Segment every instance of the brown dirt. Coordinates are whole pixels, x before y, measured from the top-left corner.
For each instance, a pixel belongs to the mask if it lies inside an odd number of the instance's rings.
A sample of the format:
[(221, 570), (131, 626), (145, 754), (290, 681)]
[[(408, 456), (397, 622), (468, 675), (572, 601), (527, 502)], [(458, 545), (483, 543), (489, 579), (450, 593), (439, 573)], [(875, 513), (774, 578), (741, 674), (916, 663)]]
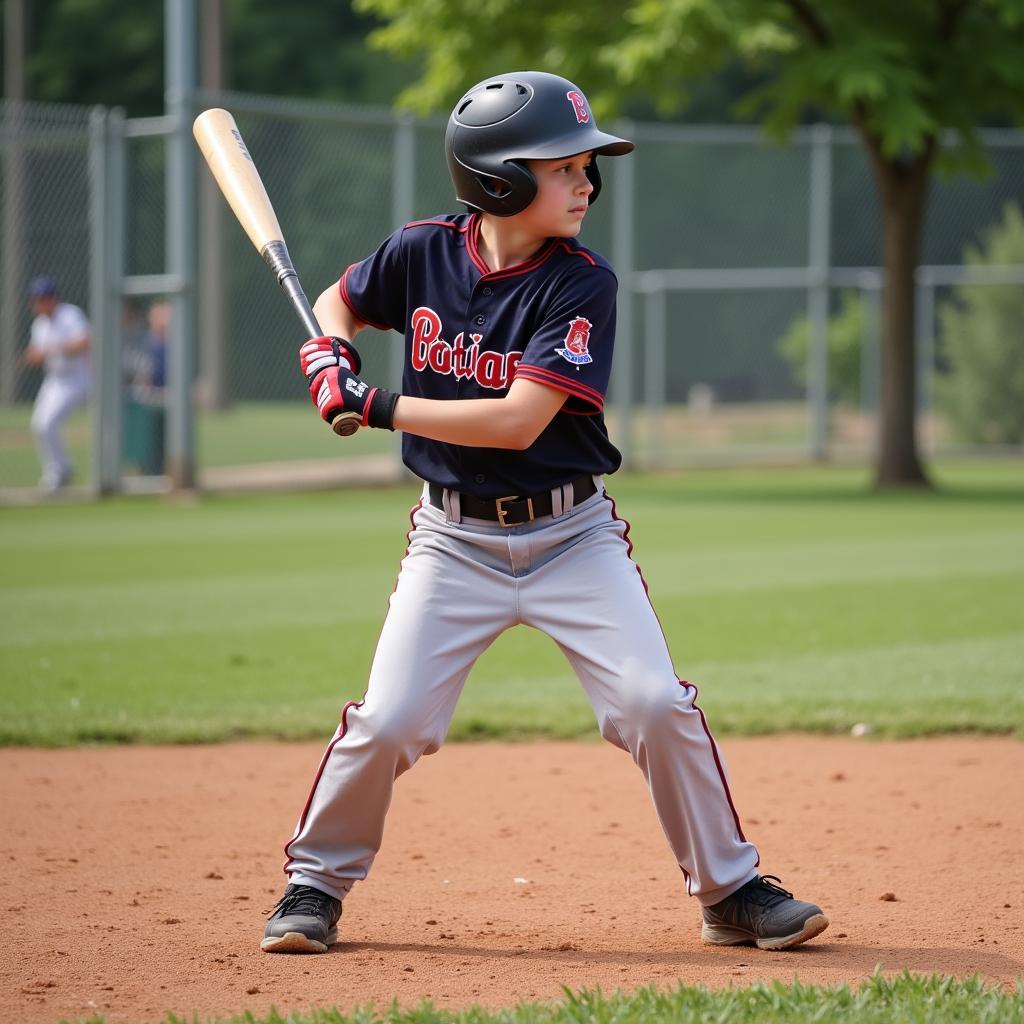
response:
[(239, 744), (203, 747), (1, 751), (5, 935), (0, 962), (0, 1020), (33, 1023), (102, 1015), (110, 1022), (162, 1020), (169, 1011), (190, 1017), (303, 1010), (313, 1006), (414, 1003), (424, 996), (448, 1007), (560, 998), (561, 985), (615, 989), (682, 982), (721, 986), (774, 978), (831, 984), (861, 982), (876, 967), (980, 976), (1007, 985), (1024, 974), (1024, 889), (1019, 854), (1024, 844), (1024, 744), (1008, 740), (951, 739), (905, 742), (789, 737), (724, 742), (736, 798), (748, 833), (761, 847), (762, 869), (826, 908), (833, 926), (812, 944), (784, 954), (700, 945), (697, 902), (687, 898), (637, 771), (620, 751), (598, 744), (450, 745), (399, 781), (384, 846), (372, 875), (347, 900), (340, 945), (318, 958), (261, 954), (262, 920), (282, 889), (282, 851), (319, 760), (322, 745)]

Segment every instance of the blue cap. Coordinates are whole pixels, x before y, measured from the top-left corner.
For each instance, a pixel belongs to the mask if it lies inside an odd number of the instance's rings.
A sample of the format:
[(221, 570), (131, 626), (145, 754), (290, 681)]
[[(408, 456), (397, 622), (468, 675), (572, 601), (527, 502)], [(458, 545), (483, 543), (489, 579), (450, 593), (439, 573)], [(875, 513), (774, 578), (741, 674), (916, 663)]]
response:
[(56, 278), (52, 276), (44, 275), (33, 278), (29, 285), (29, 294), (31, 298), (52, 297), (59, 294), (59, 286)]

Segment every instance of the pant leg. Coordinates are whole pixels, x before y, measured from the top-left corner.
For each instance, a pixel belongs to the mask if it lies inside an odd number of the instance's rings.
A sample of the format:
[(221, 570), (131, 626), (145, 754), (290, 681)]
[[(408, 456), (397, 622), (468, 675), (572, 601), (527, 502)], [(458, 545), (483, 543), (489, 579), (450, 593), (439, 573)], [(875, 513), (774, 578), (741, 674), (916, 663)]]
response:
[(730, 793), (724, 762), (695, 699), (697, 689), (678, 678), (663, 633), (636, 564), (631, 560), (626, 523), (616, 518), (611, 500), (600, 496), (573, 517), (579, 539), (535, 571), (524, 584), (521, 596), (524, 621), (549, 634), (559, 645), (580, 678), (606, 739), (629, 752), (645, 776), (662, 828), (687, 881), (687, 890), (706, 906), (717, 902), (756, 875), (757, 849), (745, 839)]
[(479, 551), (472, 537), (445, 521), (444, 514), (428, 506), (415, 511), (409, 546), (374, 655), (367, 691), (360, 702), (346, 705), (340, 724), (322, 760), (309, 798), (287, 850), (286, 870), (294, 883), (312, 885), (342, 900), (354, 882), (366, 878), (379, 848), (395, 780), (422, 755), (435, 752), (444, 740), (462, 687), (473, 663), (492, 641), (515, 621), (514, 582), (500, 564)]
[(62, 435), (63, 421), (73, 410), (86, 401), (88, 393), (87, 387), (82, 381), (46, 376), (36, 398), (31, 419), (31, 427), (35, 437), (41, 465), (43, 483), (52, 486), (57, 486), (67, 481), (71, 476), (72, 468), (66, 453)]

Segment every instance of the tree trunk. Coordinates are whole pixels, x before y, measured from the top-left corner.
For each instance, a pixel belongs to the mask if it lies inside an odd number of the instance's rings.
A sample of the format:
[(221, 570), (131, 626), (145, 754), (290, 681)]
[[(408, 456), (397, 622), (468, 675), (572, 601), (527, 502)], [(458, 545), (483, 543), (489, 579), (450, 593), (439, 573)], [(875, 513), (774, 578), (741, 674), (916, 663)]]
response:
[(883, 312), (879, 448), (876, 454), (875, 486), (930, 485), (918, 454), (916, 424), (915, 319), (915, 272), (918, 265), (925, 206), (930, 178), (933, 147), (908, 160), (882, 158), (876, 149), (873, 162), (882, 208), (885, 281)]

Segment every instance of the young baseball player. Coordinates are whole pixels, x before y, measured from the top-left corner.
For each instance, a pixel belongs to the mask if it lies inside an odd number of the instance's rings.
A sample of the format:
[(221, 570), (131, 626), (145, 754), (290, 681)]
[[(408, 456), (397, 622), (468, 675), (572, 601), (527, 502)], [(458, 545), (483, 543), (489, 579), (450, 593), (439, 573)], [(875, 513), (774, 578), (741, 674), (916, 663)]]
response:
[(92, 329), (84, 312), (77, 306), (61, 301), (57, 280), (50, 276), (39, 276), (30, 281), (29, 297), (34, 315), (29, 344), (24, 353), (24, 362), (30, 366), (44, 365), (45, 377), (35, 400), (31, 421), (42, 469), (40, 488), (47, 493), (55, 493), (71, 480), (73, 470), (63, 443), (62, 428), (65, 418), (88, 399), (90, 383), (88, 354)]
[[(629, 752), (646, 777), (656, 810), (687, 887), (703, 907), (703, 941), (781, 949), (800, 944), (828, 927), (824, 913), (757, 874), (758, 852), (743, 834), (719, 751), (695, 702), (696, 689), (678, 677), (642, 577), (630, 557), (628, 527), (602, 483), (621, 463), (601, 415), (612, 361), (617, 282), (607, 261), (575, 241), (588, 210), (602, 189), (597, 157), (629, 154), (634, 144), (599, 130), (583, 92), (561, 77), (526, 71), (488, 79), (466, 92), (449, 119), (444, 146), (457, 197), (471, 212), (408, 223), (319, 297), (314, 311), (330, 335), (301, 346), (301, 366), (321, 415), (328, 423), (340, 411), (357, 413), (363, 426), (403, 431), (404, 463), (425, 482), (363, 700), (346, 705), (286, 852), (289, 883), (265, 930), (261, 948), (271, 952), (323, 952), (336, 940), (343, 898), (373, 865), (396, 777), (443, 743), (462, 686), (477, 657), (507, 628), (522, 623), (544, 631), (559, 645), (583, 685), (605, 739)], [(365, 383), (350, 339), (367, 323), (405, 334), (405, 364), (401, 396)]]

